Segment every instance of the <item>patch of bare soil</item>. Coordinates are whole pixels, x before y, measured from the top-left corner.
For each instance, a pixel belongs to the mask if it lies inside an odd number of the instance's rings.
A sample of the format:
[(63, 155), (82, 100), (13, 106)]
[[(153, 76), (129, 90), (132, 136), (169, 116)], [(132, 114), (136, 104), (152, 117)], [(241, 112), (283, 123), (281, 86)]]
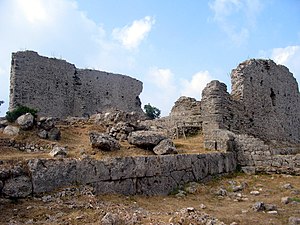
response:
[[(191, 186), (186, 187), (186, 195), (173, 194), (168, 196), (127, 196), (113, 195), (97, 196), (92, 194), (91, 189), (87, 188), (80, 189), (75, 187), (66, 189), (53, 193), (38, 197), (24, 199), (16, 201), (4, 199), (0, 200), (0, 209), (1, 213), (0, 224), (101, 224), (101, 219), (110, 212), (114, 217), (115, 224), (231, 224), (248, 225), (250, 224), (261, 225), (271, 224), (282, 225), (288, 224), (289, 217), (299, 217), (300, 213), (300, 181), (299, 177), (287, 175), (254, 175), (236, 174), (231, 176), (215, 179), (205, 184), (191, 184), (194, 188), (193, 191), (188, 191)], [(252, 209), (256, 202), (262, 202), (266, 205), (272, 205), (272, 209), (265, 209), (257, 212)], [(290, 197), (289, 203), (285, 203), (281, 202), (283, 197)]]

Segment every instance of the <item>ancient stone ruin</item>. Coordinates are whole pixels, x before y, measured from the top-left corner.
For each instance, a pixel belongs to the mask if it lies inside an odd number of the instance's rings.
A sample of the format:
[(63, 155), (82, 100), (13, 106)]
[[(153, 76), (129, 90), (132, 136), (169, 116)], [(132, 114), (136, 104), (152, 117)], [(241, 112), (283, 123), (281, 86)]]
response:
[(64, 60), (39, 56), (38, 53), (31, 51), (17, 52), (12, 54), (10, 86), (10, 110), (14, 109), (17, 105), (24, 105), (38, 110), (39, 115), (63, 118), (70, 116), (87, 116), (113, 108), (125, 111), (134, 111), (142, 113), (139, 95), (142, 90), (142, 82), (128, 76), (88, 69), (79, 69)]
[(238, 164), (243, 167), (245, 171), (276, 171), (300, 174), (300, 168), (299, 146), (300, 138), (300, 98), (297, 81), (285, 66), (277, 65), (271, 60), (252, 59), (239, 64), (237, 68), (232, 70), (231, 76), (232, 82), (232, 93), (228, 94), (226, 85), (216, 80), (209, 83), (202, 92), (202, 97), (201, 101), (185, 97), (180, 97), (173, 108), (169, 116), (156, 121), (152, 121), (152, 125), (163, 126), (169, 131), (174, 130), (170, 135), (177, 136), (179, 130), (187, 130), (191, 126), (198, 127), (200, 132), (204, 133), (204, 142), (205, 148), (218, 151), (235, 152)]
[[(99, 193), (146, 194), (167, 194), (173, 189), (192, 181), (201, 181), (234, 171), (239, 168), (248, 173), (263, 172), (273, 172), (300, 175), (300, 117), (299, 104), (300, 96), (296, 80), (286, 67), (276, 64), (270, 60), (251, 59), (240, 64), (231, 72), (232, 84), (232, 92), (228, 94), (226, 85), (216, 80), (209, 83), (203, 91), (201, 101), (187, 97), (182, 97), (177, 100), (168, 117), (149, 121), (140, 121), (138, 114), (142, 112), (140, 106), (139, 95), (142, 89), (142, 83), (130, 77), (91, 70), (81, 70), (63, 60), (43, 58), (33, 51), (13, 53), (11, 76), (11, 109), (20, 103), (38, 109), (41, 115), (63, 118), (69, 116), (85, 116), (111, 108), (136, 113), (110, 112), (91, 116), (90, 120), (94, 119), (95, 124), (105, 124), (107, 131), (105, 136), (95, 133), (90, 133), (90, 138), (98, 146), (99, 139), (113, 139), (114, 147), (119, 148), (119, 142), (126, 141), (131, 144), (143, 146), (146, 139), (156, 140), (151, 148), (156, 147), (164, 140), (170, 143), (166, 152), (176, 153), (170, 139), (196, 132), (202, 133), (204, 137), (204, 147), (215, 152), (208, 153), (165, 155), (166, 154), (119, 157), (98, 160), (89, 158), (45, 159), (29, 159), (19, 166), (11, 165), (0, 179), (0, 192), (8, 196), (21, 197), (54, 190), (60, 187), (77, 184), (90, 185)], [(41, 120), (39, 126), (48, 120)], [(26, 190), (25, 194), (17, 190)], [(7, 145), (3, 140), (0, 144)], [(162, 133), (165, 138), (159, 138)]]

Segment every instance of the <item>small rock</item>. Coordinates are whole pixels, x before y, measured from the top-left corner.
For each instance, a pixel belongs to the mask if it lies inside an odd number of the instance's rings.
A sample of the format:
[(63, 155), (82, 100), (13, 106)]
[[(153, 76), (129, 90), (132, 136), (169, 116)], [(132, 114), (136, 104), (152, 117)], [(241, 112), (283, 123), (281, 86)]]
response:
[(188, 194), (184, 191), (180, 190), (179, 191), (175, 196), (178, 198), (182, 198), (186, 196)]
[(19, 125), (22, 130), (28, 130), (32, 128), (34, 124), (34, 118), (32, 114), (28, 113), (27, 113), (23, 115), (22, 115), (16, 119), (18, 120), (16, 121), (18, 125)]
[(192, 207), (188, 207), (186, 208), (187, 212), (194, 212), (195, 210), (196, 209)]
[(51, 117), (41, 117), (39, 120), (39, 122), (37, 124), (39, 128), (44, 130), (49, 131), (53, 128), (55, 127), (55, 123), (53, 118)]
[(52, 128), (48, 133), (48, 138), (51, 140), (60, 140), (61, 136), (61, 134), (60, 130), (56, 127)]
[(266, 212), (269, 214), (278, 214), (278, 211), (274, 210)]
[(300, 225), (300, 217), (290, 217), (288, 223), (288, 225)]
[(286, 184), (285, 183), (282, 187), (286, 189), (292, 189), (294, 187), (289, 183)]
[(201, 203), (199, 207), (202, 209), (206, 209), (207, 208), (206, 205), (202, 204)]
[(101, 220), (101, 224), (104, 225), (121, 225), (122, 223), (122, 222), (118, 216), (119, 215), (115, 214), (108, 212), (108, 214), (107, 212)]
[(195, 194), (197, 192), (199, 185), (199, 184), (195, 182), (191, 182), (189, 183), (188, 183), (187, 187), (184, 188), (185, 191), (190, 194)]
[(45, 204), (47, 202), (51, 202), (52, 200), (52, 196), (51, 195), (47, 195), (42, 197), (42, 200)]
[(262, 202), (256, 202), (252, 207), (253, 210), (257, 212), (262, 211), (263, 211), (267, 208), (265, 208), (265, 204)]
[(173, 142), (169, 139), (165, 139), (161, 141), (160, 141), (158, 145), (153, 148), (153, 152), (157, 155), (175, 154), (177, 154), (178, 153)]
[(47, 139), (48, 137), (48, 132), (46, 130), (42, 130), (40, 131), (39, 131), (37, 135), (41, 138), (43, 139)]
[(258, 191), (251, 191), (250, 194), (256, 196), (260, 195), (260, 192)]
[(11, 125), (9, 125), (5, 127), (3, 131), (4, 134), (14, 136), (19, 134), (19, 128)]
[(49, 154), (51, 155), (49, 156), (56, 157), (66, 157), (67, 155), (67, 149), (65, 147), (61, 147), (55, 146)]
[(237, 222), (234, 222), (230, 223), (230, 225), (238, 225), (238, 223)]
[(227, 196), (228, 193), (227, 192), (224, 188), (220, 188), (216, 193), (216, 195), (223, 196)]
[(268, 211), (273, 211), (277, 210), (277, 206), (273, 204), (265, 204), (265, 210)]
[(283, 204), (287, 204), (291, 202), (291, 198), (289, 197), (283, 197), (282, 196), (281, 201)]
[(233, 192), (236, 192), (241, 191), (245, 188), (241, 185), (237, 185), (239, 186), (233, 186), (232, 188)]
[(0, 128), (4, 128), (9, 125), (8, 121), (5, 119), (0, 119)]

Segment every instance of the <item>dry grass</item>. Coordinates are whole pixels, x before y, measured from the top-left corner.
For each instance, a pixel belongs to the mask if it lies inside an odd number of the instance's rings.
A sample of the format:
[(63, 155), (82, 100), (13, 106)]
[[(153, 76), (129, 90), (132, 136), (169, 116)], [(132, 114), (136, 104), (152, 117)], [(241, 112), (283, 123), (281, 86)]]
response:
[[(100, 159), (110, 157), (140, 156), (147, 155), (154, 155), (152, 151), (141, 149), (129, 144), (128, 142), (121, 142), (121, 148), (119, 151), (107, 152), (101, 151), (94, 149), (90, 146), (89, 135), (88, 135), (90, 131), (94, 131), (105, 132), (105, 128), (94, 125), (95, 124), (85, 123), (87, 124), (75, 125), (59, 125), (61, 132), (61, 140), (57, 142), (42, 139), (38, 138), (36, 130), (30, 131), (21, 131), (20, 135), (19, 135), (13, 139), (18, 142), (39, 144), (40, 146), (51, 145), (67, 146), (69, 153), (68, 157), (73, 158), (81, 157), (83, 153), (88, 155), (96, 159)], [(201, 135), (186, 138), (176, 139), (174, 141), (175, 145), (180, 153), (186, 153), (190, 154), (211, 152), (204, 149), (203, 146), (203, 136)], [(23, 152), (13, 148), (3, 147), (0, 146), (0, 151), (5, 154), (0, 154), (0, 159), (5, 160), (18, 159), (43, 158), (49, 158), (49, 154), (50, 149), (43, 152), (33, 153)], [(7, 136), (0, 132), (0, 139), (10, 139), (11, 137)]]

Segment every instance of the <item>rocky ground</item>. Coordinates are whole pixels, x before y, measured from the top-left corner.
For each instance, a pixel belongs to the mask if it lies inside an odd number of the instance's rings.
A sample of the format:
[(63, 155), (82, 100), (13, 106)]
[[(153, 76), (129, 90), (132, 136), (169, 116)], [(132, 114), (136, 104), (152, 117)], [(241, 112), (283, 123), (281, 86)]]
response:
[[(202, 224), (210, 225), (217, 224), (228, 224), (232, 225), (253, 224), (259, 225), (268, 224), (280, 225), (287, 224), (300, 224), (300, 181), (299, 176), (283, 175), (249, 175), (237, 173), (223, 178), (215, 178), (206, 184), (193, 183), (187, 184), (184, 188), (175, 190), (167, 196), (131, 196), (109, 195), (95, 196), (92, 188), (88, 186), (82, 187), (69, 187), (55, 192), (23, 199), (17, 199), (0, 198), (0, 224), (102, 224), (106, 225), (129, 224)], [(97, 159), (105, 157), (114, 157), (138, 155), (149, 155), (154, 154), (152, 151), (141, 149), (125, 141), (120, 141), (120, 150), (107, 152), (92, 148), (89, 138), (90, 131), (106, 132), (105, 127), (85, 120), (77, 120), (64, 123), (59, 123), (55, 126), (60, 130), (61, 136), (59, 140), (40, 139), (38, 129), (22, 131), (13, 138), (0, 132), (0, 161), (19, 160), (34, 158), (52, 158), (50, 151), (56, 146), (63, 146), (68, 150), (66, 157), (74, 158), (89, 157)], [(173, 140), (179, 153), (205, 153), (208, 151), (203, 148), (203, 137), (199, 135), (190, 138)], [(116, 126), (112, 133), (116, 133)]]
[(19, 200), (5, 199), (0, 199), (0, 209), (1, 213), (0, 224), (208, 224), (240, 224), (254, 224), (258, 225), (273, 224), (300, 224), (295, 217), (299, 219), (300, 211), (300, 181), (299, 177), (288, 175), (245, 175), (240, 173), (221, 178), (216, 178), (206, 184), (190, 183), (180, 190), (176, 190), (168, 196), (125, 196), (115, 195), (95, 196), (91, 187), (70, 187), (53, 193), (49, 193), (38, 197), (33, 197)]

